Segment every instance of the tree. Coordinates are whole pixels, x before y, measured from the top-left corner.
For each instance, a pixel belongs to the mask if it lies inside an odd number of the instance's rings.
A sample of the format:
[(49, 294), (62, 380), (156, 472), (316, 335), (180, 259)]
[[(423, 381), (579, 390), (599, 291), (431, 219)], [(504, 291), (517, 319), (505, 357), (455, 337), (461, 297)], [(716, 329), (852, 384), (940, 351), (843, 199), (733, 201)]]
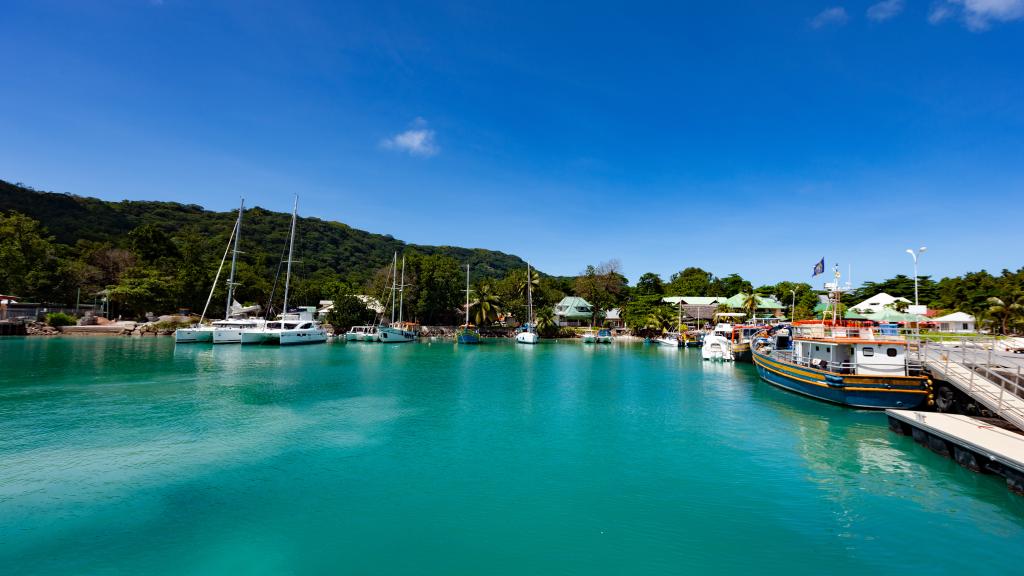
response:
[(149, 267), (137, 267), (129, 270), (123, 275), (118, 284), (109, 288), (109, 297), (111, 301), (121, 305), (120, 313), (127, 316), (139, 318), (149, 312), (154, 312), (172, 309), (174, 301), (171, 289), (173, 282), (172, 278), (164, 275), (157, 269)]
[(744, 296), (742, 306), (743, 309), (746, 313), (748, 318), (755, 318), (758, 307), (758, 301), (759, 295), (752, 292)]
[(715, 276), (711, 273), (697, 267), (687, 267), (681, 271), (672, 275), (668, 284), (664, 288), (664, 292), (669, 295), (688, 296), (716, 296), (721, 294), (712, 294), (713, 287), (716, 280)]
[(456, 314), (463, 304), (464, 276), (457, 261), (452, 257), (438, 254), (419, 257), (415, 262), (418, 281), (414, 313), (421, 323), (428, 325), (452, 325), (456, 323)]
[(544, 337), (551, 337), (557, 334), (558, 330), (557, 322), (552, 308), (548, 307), (545, 307), (538, 312), (535, 319), (537, 332)]
[(591, 325), (597, 325), (605, 310), (618, 303), (626, 283), (625, 279), (619, 272), (619, 262), (612, 260), (600, 264), (596, 266), (590, 265), (576, 279), (574, 286), (576, 294), (586, 300), (592, 306)]
[(753, 289), (752, 283), (742, 278), (739, 274), (733, 273), (724, 278), (718, 279), (713, 288), (717, 290), (718, 295), (723, 295), (730, 296), (739, 293), (751, 293)]
[(638, 296), (660, 295), (664, 293), (664, 286), (661, 278), (658, 274), (651, 272), (647, 272), (640, 276), (632, 293)]
[(1001, 334), (1007, 334), (1009, 326), (1019, 317), (1024, 313), (1024, 291), (1014, 291), (1003, 298), (995, 297), (988, 298), (989, 307), (988, 314), (999, 323)]
[(470, 308), (472, 317), (475, 324), (479, 326), (491, 325), (498, 320), (501, 310), (500, 303), (491, 286), (487, 283), (483, 283), (478, 285), (475, 291), (476, 299), (471, 304)]
[(333, 307), (327, 316), (327, 322), (332, 325), (336, 334), (347, 331), (353, 326), (366, 325), (371, 323), (375, 318), (375, 313), (366, 306), (361, 299), (350, 293), (338, 293), (333, 296)]
[(5, 215), (0, 212), (0, 293), (44, 300), (51, 298), (58, 283), (58, 270), (57, 251), (52, 238), (38, 221), (13, 211)]
[(133, 251), (145, 262), (154, 263), (163, 258), (175, 258), (179, 257), (178, 249), (168, 235), (155, 224), (144, 224), (129, 232), (128, 238)]

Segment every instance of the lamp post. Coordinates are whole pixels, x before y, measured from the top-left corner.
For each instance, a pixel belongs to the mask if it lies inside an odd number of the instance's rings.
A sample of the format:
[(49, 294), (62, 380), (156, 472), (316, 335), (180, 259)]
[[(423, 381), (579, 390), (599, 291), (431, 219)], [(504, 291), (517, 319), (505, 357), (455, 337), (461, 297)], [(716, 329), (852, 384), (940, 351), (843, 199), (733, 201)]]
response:
[(914, 263), (914, 289), (915, 297), (914, 301), (915, 307), (919, 305), (918, 298), (918, 264), (919, 256), (927, 251), (927, 247), (921, 246), (916, 252), (912, 249), (907, 249), (906, 252), (911, 255)]
[(795, 322), (795, 301), (796, 291), (794, 290), (790, 290), (791, 294), (792, 294), (791, 311), (791, 322)]

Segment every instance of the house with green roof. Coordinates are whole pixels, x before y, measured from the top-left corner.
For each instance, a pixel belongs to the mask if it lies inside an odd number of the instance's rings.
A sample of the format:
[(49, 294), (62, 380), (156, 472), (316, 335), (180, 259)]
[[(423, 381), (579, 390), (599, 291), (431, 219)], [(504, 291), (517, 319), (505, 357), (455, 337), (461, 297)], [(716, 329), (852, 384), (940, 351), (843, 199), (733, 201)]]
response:
[[(757, 313), (766, 316), (775, 316), (787, 307), (780, 302), (773, 296), (764, 296), (759, 294), (755, 295), (757, 302)], [(722, 304), (732, 309), (741, 310), (744, 308), (744, 303), (749, 296), (742, 292), (722, 301)]]
[(593, 311), (593, 306), (583, 298), (574, 296), (567, 296), (562, 299), (553, 309), (557, 324), (560, 326), (578, 326), (589, 325), (592, 319)]

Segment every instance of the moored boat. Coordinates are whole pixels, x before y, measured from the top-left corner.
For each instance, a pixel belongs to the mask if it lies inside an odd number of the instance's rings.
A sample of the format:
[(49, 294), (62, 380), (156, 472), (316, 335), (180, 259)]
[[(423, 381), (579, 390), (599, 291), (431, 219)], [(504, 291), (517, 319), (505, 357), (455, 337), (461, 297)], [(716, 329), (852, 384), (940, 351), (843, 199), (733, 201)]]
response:
[(344, 341), (365, 341), (364, 338), (371, 330), (375, 332), (375, 326), (352, 326), (344, 335)]
[[(392, 276), (391, 321), (387, 324), (381, 324), (378, 328), (377, 340), (386, 343), (403, 343), (415, 341), (417, 337), (416, 333), (408, 329), (403, 321), (404, 297), (405, 259), (403, 255), (401, 277), (401, 284), (398, 284), (397, 251), (394, 256)], [(398, 308), (398, 318), (396, 323), (395, 315), (396, 297)]]
[(455, 337), (457, 343), (462, 344), (479, 344), (481, 340), (481, 335), (469, 321), (470, 297), (470, 267), (467, 263), (466, 268), (466, 289), (464, 290), (466, 294), (465, 311), (465, 322), (457, 331)]
[(585, 330), (581, 337), (583, 343), (597, 343), (597, 331), (590, 329), (592, 330)]
[(613, 341), (613, 337), (611, 331), (607, 329), (600, 329), (597, 334), (597, 343), (602, 344), (611, 344)]
[(515, 334), (515, 342), (525, 344), (537, 344), (540, 338), (536, 331), (533, 315), (532, 288), (530, 266), (527, 262), (527, 280), (526, 284), (527, 288), (527, 323)]
[(701, 347), (703, 360), (732, 361), (733, 357), (731, 347), (731, 343), (729, 339), (717, 333), (711, 333), (704, 336)]
[(827, 320), (808, 323), (794, 323), (791, 350), (777, 348), (774, 339), (766, 337), (755, 338), (752, 354), (760, 378), (778, 387), (828, 402), (860, 408), (880, 409), (889, 408), (915, 409), (927, 403), (931, 397), (931, 381), (919, 365), (909, 359), (907, 341), (901, 337), (881, 334), (869, 326), (833, 323)]
[(669, 332), (651, 339), (651, 342), (664, 347), (676, 347), (674, 348), (682, 347), (684, 344), (683, 340), (678, 332)]

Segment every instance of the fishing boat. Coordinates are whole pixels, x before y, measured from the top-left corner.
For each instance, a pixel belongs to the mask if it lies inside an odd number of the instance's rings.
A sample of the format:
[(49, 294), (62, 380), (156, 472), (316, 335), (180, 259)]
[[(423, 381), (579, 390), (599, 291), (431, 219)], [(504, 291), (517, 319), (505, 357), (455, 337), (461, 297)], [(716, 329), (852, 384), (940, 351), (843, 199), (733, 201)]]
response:
[(516, 343), (529, 344), (534, 344), (538, 343), (540, 338), (536, 331), (536, 327), (534, 322), (532, 298), (532, 286), (530, 266), (527, 262), (526, 286), (527, 284), (527, 323), (516, 333), (515, 337)]
[[(402, 343), (415, 341), (417, 337), (416, 333), (408, 329), (403, 321), (404, 295), (405, 259), (403, 255), (401, 274), (401, 284), (398, 283), (397, 268), (397, 251), (394, 256), (392, 275), (393, 283), (392, 287), (391, 320), (387, 325), (381, 325), (378, 329), (378, 341), (386, 343)], [(398, 302), (398, 321), (395, 320), (395, 312), (396, 294)]]
[(456, 342), (460, 344), (478, 344), (481, 340), (480, 334), (469, 321), (470, 297), (470, 267), (467, 263), (466, 268), (466, 286), (465, 290), (466, 295), (465, 310), (465, 323), (460, 327), (456, 333)]
[(752, 338), (757, 334), (763, 331), (767, 327), (760, 325), (732, 325), (732, 329), (729, 336), (731, 343), (731, 349), (734, 361), (741, 362), (752, 362), (751, 347)]
[(241, 344), (245, 345), (262, 344), (292, 345), (322, 343), (327, 341), (327, 332), (315, 318), (316, 307), (309, 306), (289, 309), (288, 302), (290, 288), (291, 266), (293, 262), (295, 236), (297, 221), (297, 196), (294, 202), (286, 264), (287, 264), (282, 313), (273, 321), (269, 321), (260, 326), (240, 330)]
[(837, 269), (835, 283), (826, 285), (830, 292), (830, 306), (833, 310), (832, 319), (828, 318), (827, 310), (822, 320), (795, 322), (781, 344), (778, 332), (766, 331), (754, 340), (752, 357), (760, 378), (777, 387), (827, 402), (859, 408), (876, 409), (896, 408), (913, 409), (926, 405), (932, 398), (931, 381), (920, 364), (911, 360), (906, 337), (878, 330), (868, 323), (845, 321), (837, 314), (840, 294)]
[[(233, 301), (233, 289), (236, 284), (234, 280), (237, 258), (241, 224), (244, 207), (244, 199), (242, 199), (236, 220), (228, 241), (227, 246), (199, 321), (194, 325), (187, 328), (181, 328), (175, 331), (175, 343), (186, 343), (215, 342), (215, 332), (222, 329), (230, 329), (236, 324), (231, 321), (231, 309)], [(233, 246), (230, 276), (227, 283), (228, 295), (224, 321), (215, 322), (211, 325), (203, 324), (206, 314), (228, 254)]]

